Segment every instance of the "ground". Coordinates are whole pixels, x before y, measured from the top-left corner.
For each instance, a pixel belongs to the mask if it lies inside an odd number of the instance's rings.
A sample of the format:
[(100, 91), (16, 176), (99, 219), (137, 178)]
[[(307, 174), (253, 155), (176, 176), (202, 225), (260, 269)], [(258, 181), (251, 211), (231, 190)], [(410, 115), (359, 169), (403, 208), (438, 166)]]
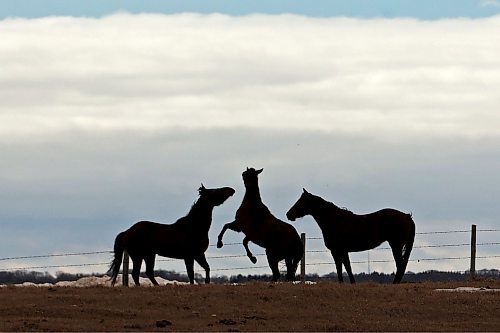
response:
[(80, 288), (74, 287), (0, 287), (0, 331), (234, 331), (472, 331), (500, 331), (500, 292), (483, 291), (474, 293), (435, 291), (439, 288), (480, 287), (500, 288), (500, 280), (460, 283), (412, 283), (396, 285), (385, 285), (366, 283), (354, 285), (325, 282), (312, 285), (281, 283), (254, 283), (243, 285), (171, 285), (153, 288), (95, 287)]

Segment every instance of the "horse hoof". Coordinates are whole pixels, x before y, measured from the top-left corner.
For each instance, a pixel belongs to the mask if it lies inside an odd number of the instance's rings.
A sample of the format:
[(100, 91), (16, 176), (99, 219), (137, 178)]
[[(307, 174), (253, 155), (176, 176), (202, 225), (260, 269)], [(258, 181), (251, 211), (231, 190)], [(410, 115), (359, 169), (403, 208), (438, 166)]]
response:
[(217, 244), (217, 248), (222, 248), (223, 246), (223, 242), (222, 241), (218, 241)]
[(251, 257), (250, 259), (253, 264), (256, 264), (257, 262), (257, 258), (255, 257)]

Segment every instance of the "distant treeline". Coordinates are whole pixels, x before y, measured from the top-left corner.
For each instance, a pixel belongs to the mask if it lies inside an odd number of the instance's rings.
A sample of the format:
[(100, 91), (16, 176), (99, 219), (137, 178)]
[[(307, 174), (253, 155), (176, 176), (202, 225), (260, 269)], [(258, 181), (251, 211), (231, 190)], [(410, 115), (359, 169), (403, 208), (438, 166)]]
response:
[[(468, 272), (445, 272), (432, 270), (418, 273), (409, 272), (404, 275), (403, 282), (421, 282), (444, 281), (465, 281), (471, 278)], [(394, 273), (390, 274), (374, 272), (370, 274), (364, 273), (354, 274), (356, 282), (392, 283), (394, 279)], [(268, 281), (272, 277), (269, 275), (241, 275), (231, 276), (222, 282), (237, 283), (256, 281)], [(306, 274), (306, 281), (338, 281), (337, 274), (332, 272), (332, 273), (320, 276), (317, 274)], [(476, 272), (477, 278), (487, 279), (488, 278), (500, 279), (500, 270), (492, 269), (488, 270), (481, 270)]]
[[(81, 278), (89, 276), (103, 276), (103, 274), (74, 274), (59, 272), (54, 276), (46, 272), (26, 271), (0, 272), (0, 284), (20, 284), (26, 282), (39, 283), (50, 283), (54, 284), (61, 281), (75, 281)], [(445, 272), (432, 270), (427, 272), (415, 273), (409, 272), (404, 275), (403, 282), (449, 281), (464, 281), (470, 278), (468, 272)], [(271, 275), (245, 275), (240, 274), (231, 276), (212, 276), (212, 283), (239, 283), (261, 281), (271, 281)], [(370, 274), (365, 273), (355, 274), (356, 282), (392, 283), (395, 274), (389, 274), (374, 272)], [(188, 282), (187, 276), (173, 271), (160, 270), (155, 272), (156, 276), (169, 280), (176, 280), (182, 282)], [(310, 274), (306, 275), (306, 281), (337, 281), (337, 277), (336, 273), (331, 273), (326, 275)], [(476, 272), (477, 278), (489, 278), (500, 279), (500, 270), (493, 269), (481, 270)], [(203, 283), (205, 277), (196, 273), (195, 278), (198, 283)]]

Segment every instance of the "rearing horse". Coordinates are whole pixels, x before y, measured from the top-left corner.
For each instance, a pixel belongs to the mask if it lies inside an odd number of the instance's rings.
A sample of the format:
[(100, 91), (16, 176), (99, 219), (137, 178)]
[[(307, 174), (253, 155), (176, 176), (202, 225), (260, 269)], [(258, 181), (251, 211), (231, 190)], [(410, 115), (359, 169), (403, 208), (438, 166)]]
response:
[(258, 185), (258, 176), (264, 169), (256, 170), (253, 168), (248, 168), (242, 174), (246, 190), (243, 200), (236, 213), (235, 221), (225, 224), (218, 237), (217, 247), (221, 248), (223, 245), (222, 239), (225, 232), (228, 228), (237, 232), (243, 232), (245, 235), (243, 242), (248, 257), (255, 264), (257, 260), (250, 251), (248, 247), (248, 242), (250, 241), (266, 249), (266, 253), (269, 265), (273, 274), (272, 281), (277, 281), (280, 276), (278, 265), (279, 261), (285, 260), (287, 268), (287, 280), (294, 280), (297, 267), (303, 255), (303, 248), (301, 240), (297, 232), (293, 226), (280, 220), (273, 215), (262, 201)]
[(173, 258), (184, 259), (190, 283), (194, 284), (194, 261), (198, 262), (206, 271), (205, 283), (210, 283), (210, 268), (204, 255), (209, 245), (208, 231), (211, 225), (213, 208), (222, 204), (235, 193), (234, 189), (228, 187), (208, 189), (202, 185), (199, 189), (199, 198), (193, 205), (187, 215), (179, 219), (174, 224), (163, 224), (147, 221), (138, 222), (127, 230), (118, 234), (115, 240), (114, 249), (114, 259), (110, 267), (112, 278), (112, 286), (116, 281), (125, 249), (128, 253), (133, 263), (132, 277), (136, 285), (139, 286), (139, 278), (142, 261), (146, 262), (146, 275), (154, 285), (159, 285), (154, 277), (155, 255)]
[(310, 214), (316, 221), (322, 231), (325, 244), (331, 252), (335, 262), (339, 282), (343, 282), (342, 271), (342, 264), (344, 264), (351, 283), (355, 283), (351, 268), (348, 253), (368, 250), (376, 247), (385, 241), (389, 243), (396, 263), (397, 271), (393, 283), (399, 283), (404, 274), (414, 242), (415, 230), (415, 225), (410, 213), (409, 215), (394, 209), (384, 209), (365, 215), (357, 215), (345, 209), (337, 207), (336, 205), (310, 193), (303, 189), (302, 195), (286, 214), (288, 219), (292, 221)]

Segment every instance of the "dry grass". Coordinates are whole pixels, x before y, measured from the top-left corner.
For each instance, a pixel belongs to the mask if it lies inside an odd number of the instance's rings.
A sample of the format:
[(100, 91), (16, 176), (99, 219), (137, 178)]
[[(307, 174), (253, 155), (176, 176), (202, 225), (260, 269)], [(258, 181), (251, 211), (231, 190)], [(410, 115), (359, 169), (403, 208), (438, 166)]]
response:
[[(465, 285), (462, 283), (424, 283), (393, 285), (363, 284), (354, 285), (325, 282), (314, 285), (302, 285), (259, 283), (236, 285), (167, 286), (156, 288), (110, 288), (102, 287), (80, 288), (59, 287), (53, 288), (20, 288), (10, 287), (0, 289), (0, 330), (5, 331), (263, 331), (500, 331), (500, 293), (487, 292), (475, 293), (458, 293), (436, 292), (435, 288), (452, 288)], [(500, 280), (465, 283), (466, 286), (488, 286), (500, 289)]]

